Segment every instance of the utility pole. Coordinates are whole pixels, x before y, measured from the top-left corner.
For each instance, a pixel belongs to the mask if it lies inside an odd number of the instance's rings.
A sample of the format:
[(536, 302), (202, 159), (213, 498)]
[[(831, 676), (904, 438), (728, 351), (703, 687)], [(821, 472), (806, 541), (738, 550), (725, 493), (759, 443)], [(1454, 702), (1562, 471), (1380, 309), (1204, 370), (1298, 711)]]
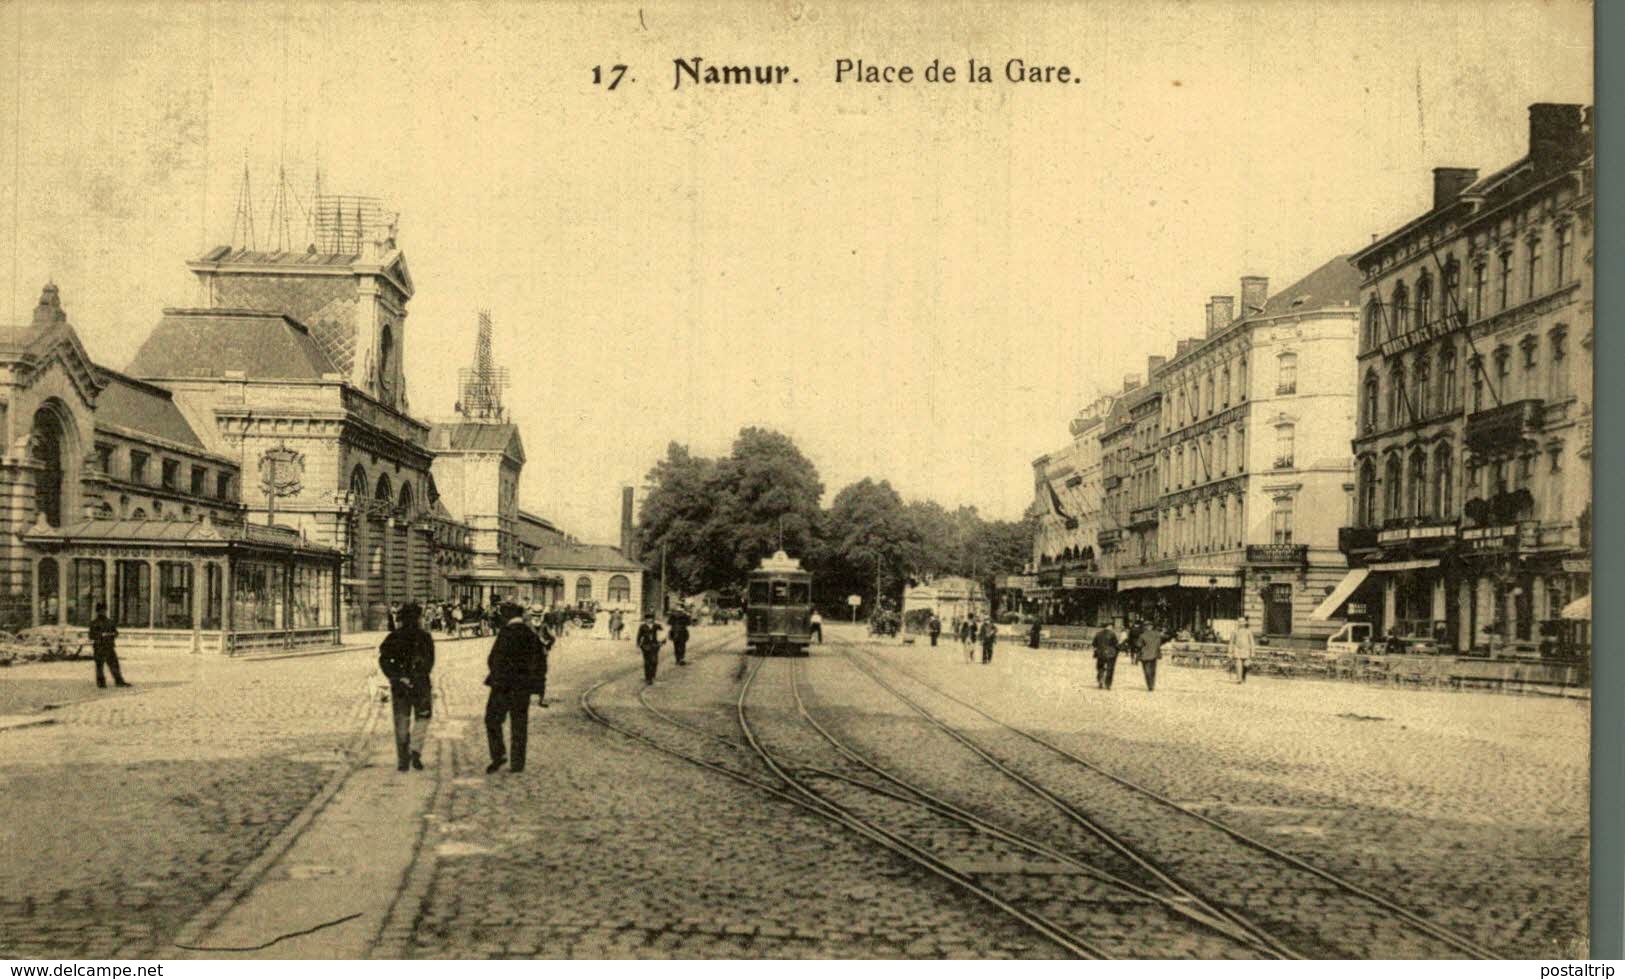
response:
[(666, 565), (667, 546), (663, 540), (661, 547), (659, 601), (658, 615), (664, 615), (666, 611), (667, 592), (666, 575)]

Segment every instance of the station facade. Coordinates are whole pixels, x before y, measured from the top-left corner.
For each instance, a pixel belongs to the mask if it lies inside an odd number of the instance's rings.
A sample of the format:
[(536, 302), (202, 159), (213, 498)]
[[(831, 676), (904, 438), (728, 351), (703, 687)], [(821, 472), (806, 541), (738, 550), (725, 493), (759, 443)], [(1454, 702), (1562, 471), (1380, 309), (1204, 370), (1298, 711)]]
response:
[[(167, 308), (123, 372), (93, 363), (71, 326), (55, 285), (47, 285), (30, 321), (0, 334), (0, 427), (0, 522), (8, 532), (3, 565), (3, 627), (86, 626), (98, 602), (107, 601), (126, 641), (228, 653), (337, 643), (342, 633), (384, 628), (391, 608), (409, 601), (572, 603), (564, 572), (605, 573), (591, 593), (635, 611), (642, 595), (642, 567), (611, 549), (581, 545), (538, 516), (521, 517), (519, 484), (525, 458), (519, 431), (501, 407), (499, 373), (490, 366), (490, 321), (482, 314), (480, 339), (454, 415), (432, 423), (411, 413), (403, 365), (413, 280), (392, 232), (369, 239), (358, 231), (322, 250), (272, 251), (219, 247), (187, 265), (199, 280), (202, 306)], [(547, 526), (560, 542), (537, 541), (536, 527)]]

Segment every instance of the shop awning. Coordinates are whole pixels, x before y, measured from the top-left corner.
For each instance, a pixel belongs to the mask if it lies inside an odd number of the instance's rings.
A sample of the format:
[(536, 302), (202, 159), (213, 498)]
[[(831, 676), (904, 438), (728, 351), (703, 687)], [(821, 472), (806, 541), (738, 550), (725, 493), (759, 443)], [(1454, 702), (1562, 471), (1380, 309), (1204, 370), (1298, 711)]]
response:
[(1371, 563), (1366, 567), (1370, 570), (1390, 572), (1414, 570), (1439, 567), (1441, 561), (1437, 558), (1426, 558), (1386, 562)]
[(1325, 621), (1333, 617), (1336, 612), (1354, 593), (1370, 574), (1370, 568), (1359, 568), (1350, 570), (1321, 604), (1309, 615), (1312, 621)]
[(1561, 611), (1561, 617), (1566, 620), (1587, 621), (1592, 619), (1591, 606), (1591, 595), (1587, 594), (1568, 603)]

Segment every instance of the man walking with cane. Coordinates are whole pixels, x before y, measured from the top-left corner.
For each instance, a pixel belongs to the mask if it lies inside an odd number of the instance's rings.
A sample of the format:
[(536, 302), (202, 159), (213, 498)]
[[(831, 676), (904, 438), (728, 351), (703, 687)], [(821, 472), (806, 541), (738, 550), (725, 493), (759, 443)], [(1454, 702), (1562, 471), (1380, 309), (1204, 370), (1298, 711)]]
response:
[[(503, 623), (488, 657), (488, 676), (485, 682), (490, 688), (485, 715), (491, 761), (486, 774), (497, 772), (506, 762), (513, 773), (523, 772), (526, 760), (530, 698), (536, 687), (538, 673), (545, 675), (545, 652), (540, 638), (524, 621), (522, 609), (506, 602), (498, 610)], [(504, 750), (503, 722), (508, 721), (510, 750)]]

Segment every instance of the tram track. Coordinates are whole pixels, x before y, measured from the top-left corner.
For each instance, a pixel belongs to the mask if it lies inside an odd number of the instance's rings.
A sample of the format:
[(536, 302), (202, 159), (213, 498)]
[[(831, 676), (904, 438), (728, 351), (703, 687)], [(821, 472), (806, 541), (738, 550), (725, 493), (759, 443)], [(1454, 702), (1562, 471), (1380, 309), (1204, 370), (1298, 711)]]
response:
[[(1328, 911), (1321, 920), (1347, 923), (1362, 918), (1374, 929), (1387, 927), (1389, 941), (1374, 949), (1349, 950), (1335, 935), (1315, 934), (1300, 921), (1256, 923), (1227, 907), (1224, 913), (1256, 934), (1284, 929), (1317, 947), (1307, 950), (1316, 957), (1349, 957), (1361, 953), (1382, 955), (1499, 958), (1492, 950), (1354, 882), (1249, 835), (1236, 828), (1186, 806), (1032, 732), (1009, 723), (922, 678), (905, 667), (888, 662), (848, 641), (841, 643), (843, 657), (861, 673), (935, 727), (1008, 776), (1049, 800), (1061, 811), (1099, 835), (1116, 840), (1131, 853), (1141, 850), (1042, 783), (1031, 756), (1023, 764), (1012, 761), (1017, 752), (1007, 743), (994, 749), (985, 735), (975, 739), (946, 719), (878, 674), (881, 668), (899, 675), (916, 686), (993, 726), (994, 730), (1051, 755), (1075, 771), (1080, 769), (1098, 782), (1097, 799), (1112, 791), (1140, 806), (1136, 814), (1143, 819), (1151, 806), (1181, 821), (1194, 821), (1173, 835), (1188, 839), (1192, 832), (1204, 833), (1213, 840), (1206, 863), (1211, 864), (1221, 840), (1231, 846), (1232, 855), (1246, 849), (1253, 856), (1241, 859), (1278, 878), (1299, 878), (1298, 889)], [(1149, 870), (1174, 881), (1178, 879), (1157, 860), (1142, 853)], [(1183, 873), (1187, 876), (1204, 861), (1190, 861)], [(1396, 933), (1400, 928), (1409, 933), (1409, 940)], [(1195, 890), (1193, 886), (1178, 884), (1182, 889)]]
[[(720, 747), (737, 756), (752, 757), (773, 782), (702, 752), (677, 748), (666, 740), (607, 717), (591, 698), (595, 690), (632, 674), (631, 669), (608, 677), (582, 694), (583, 710), (596, 721), (660, 751), (753, 788), (847, 828), (882, 849), (985, 902), (1073, 956), (1088, 958), (1113, 957), (1105, 948), (1022, 904), (1044, 903), (1076, 913), (1080, 908), (1096, 911), (1096, 927), (1101, 909), (1119, 921), (1134, 920), (1136, 931), (1144, 928), (1145, 907), (1158, 908), (1179, 920), (1178, 929), (1207, 929), (1224, 945), (1209, 950), (1210, 954), (1269, 954), (1241, 937), (1226, 933), (1224, 923), (1206, 919), (1065, 854), (951, 806), (922, 789), (874, 769), (889, 785), (770, 749), (750, 719), (748, 701), (764, 660), (757, 660), (738, 674), (742, 682), (733, 709), (737, 736), (711, 730), (653, 704), (647, 687), (637, 693), (638, 704), (673, 731), (685, 732), (711, 748)], [(1034, 878), (1031, 873), (966, 872), (955, 865), (952, 851), (946, 856), (887, 826), (899, 822), (899, 808), (914, 819), (929, 817), (1007, 848), (1006, 861), (1015, 853), (1039, 868), (1037, 893), (1013, 900), (998, 891), (1010, 891), (1008, 878)], [(1045, 862), (1059, 869), (1059, 879), (1088, 879), (1098, 892), (1081, 901), (1068, 902), (1053, 883), (1057, 872), (1041, 869)], [(784, 668), (792, 682), (796, 679), (797, 661), (789, 660)], [(1117, 956), (1144, 954), (1127, 944)], [(795, 716), (817, 727), (802, 709)], [(1133, 909), (1129, 915), (1121, 912), (1125, 902)]]

